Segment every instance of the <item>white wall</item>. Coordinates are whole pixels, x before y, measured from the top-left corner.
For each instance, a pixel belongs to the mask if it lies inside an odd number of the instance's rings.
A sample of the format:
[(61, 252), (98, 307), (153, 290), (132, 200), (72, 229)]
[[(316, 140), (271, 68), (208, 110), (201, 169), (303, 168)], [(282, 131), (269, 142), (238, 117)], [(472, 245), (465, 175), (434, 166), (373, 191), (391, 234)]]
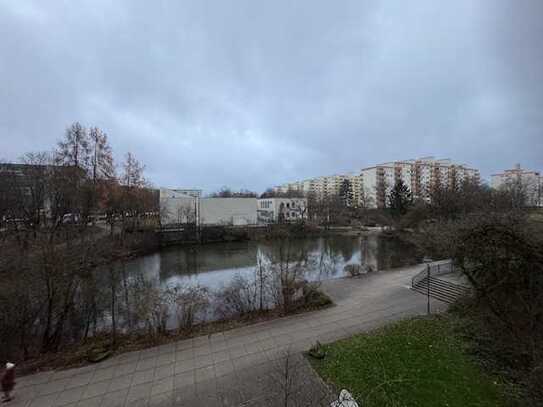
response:
[(197, 218), (197, 202), (198, 198), (169, 189), (161, 188), (160, 191), (160, 219), (162, 225), (166, 225), (188, 223), (195, 223)]
[(200, 200), (200, 225), (242, 225), (257, 224), (257, 219), (256, 211), (257, 209), (257, 198), (204, 198)]

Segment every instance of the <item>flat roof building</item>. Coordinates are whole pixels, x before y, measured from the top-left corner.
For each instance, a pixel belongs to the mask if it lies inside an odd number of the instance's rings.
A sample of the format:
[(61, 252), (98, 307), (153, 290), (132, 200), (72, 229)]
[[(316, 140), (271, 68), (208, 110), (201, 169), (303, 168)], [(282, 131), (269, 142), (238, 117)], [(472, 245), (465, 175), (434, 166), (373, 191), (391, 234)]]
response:
[(271, 223), (294, 222), (305, 219), (307, 215), (307, 198), (302, 198), (275, 197), (271, 198), (266, 198), (258, 199), (257, 205), (257, 217), (259, 223)]
[(273, 188), (274, 192), (282, 193), (301, 194), (305, 196), (309, 194), (320, 200), (340, 195), (342, 183), (346, 180), (350, 182), (352, 194), (352, 206), (359, 207), (380, 208), (386, 206), (386, 198), (397, 181), (401, 179), (410, 189), (414, 197), (428, 201), (433, 188), (440, 186), (444, 187), (457, 186), (467, 179), (479, 182), (480, 175), (478, 170), (462, 164), (453, 163), (451, 159), (436, 159), (432, 157), (424, 157), (420, 158), (388, 162), (363, 169), (358, 172), (338, 175), (324, 176), (284, 184)]
[(491, 187), (497, 189), (504, 189), (516, 187), (520, 187), (526, 196), (526, 205), (531, 206), (543, 206), (543, 178), (540, 172), (521, 168), (520, 164), (516, 164), (514, 168), (506, 170), (500, 173), (492, 174), (491, 177)]

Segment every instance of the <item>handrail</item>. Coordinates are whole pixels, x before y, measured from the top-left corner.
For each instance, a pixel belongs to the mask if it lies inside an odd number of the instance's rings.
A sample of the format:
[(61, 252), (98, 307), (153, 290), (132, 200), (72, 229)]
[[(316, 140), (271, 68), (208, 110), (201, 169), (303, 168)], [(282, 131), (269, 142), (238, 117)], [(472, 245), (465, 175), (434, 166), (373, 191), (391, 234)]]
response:
[(446, 260), (438, 261), (431, 263), (426, 264), (426, 267), (413, 277), (411, 286), (413, 286), (426, 278), (439, 275), (451, 273), (456, 271), (455, 267), (451, 259)]
[(427, 311), (430, 315), (430, 297), (449, 303), (453, 302), (459, 297), (470, 294), (471, 288), (464, 285), (451, 282), (437, 276), (455, 272), (457, 270), (451, 259), (427, 264), (426, 267), (414, 276), (411, 283), (411, 289), (427, 296)]

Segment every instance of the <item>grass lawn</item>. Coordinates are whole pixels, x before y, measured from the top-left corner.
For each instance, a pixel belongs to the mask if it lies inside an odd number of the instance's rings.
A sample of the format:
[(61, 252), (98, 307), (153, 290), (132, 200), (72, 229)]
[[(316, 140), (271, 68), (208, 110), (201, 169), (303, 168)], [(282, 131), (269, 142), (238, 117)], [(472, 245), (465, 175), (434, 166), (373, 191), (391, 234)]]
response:
[(435, 316), (428, 318), (419, 318), (400, 321), (370, 333), (356, 336), (324, 346), (327, 353), (323, 360), (310, 360), (318, 373), (327, 381), (333, 383), (338, 390), (344, 388), (350, 390), (361, 406), (448, 406), (452, 407), (481, 406), (497, 407), (506, 405), (502, 386), (497, 380), (485, 374), (463, 351), (464, 346), (461, 339), (453, 333), (451, 318), (447, 316)]

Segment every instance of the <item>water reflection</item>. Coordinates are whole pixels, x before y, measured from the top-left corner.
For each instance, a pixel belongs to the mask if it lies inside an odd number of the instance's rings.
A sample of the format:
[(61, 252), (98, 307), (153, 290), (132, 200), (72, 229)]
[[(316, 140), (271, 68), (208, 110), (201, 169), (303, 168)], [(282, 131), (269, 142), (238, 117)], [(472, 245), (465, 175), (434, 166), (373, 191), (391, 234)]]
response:
[(258, 246), (253, 242), (237, 242), (233, 243), (211, 244), (202, 246), (186, 247), (172, 247), (162, 250), (159, 255), (160, 263), (160, 274), (161, 280), (165, 280), (173, 276), (180, 275), (204, 273), (225, 270), (246, 268), (255, 266), (256, 262)]
[(304, 277), (310, 281), (338, 278), (346, 275), (344, 269), (347, 264), (367, 266), (376, 271), (418, 263), (421, 259), (412, 245), (402, 240), (374, 235), (360, 237), (346, 236), (335, 236), (324, 238), (316, 238), (298, 239), (290, 241), (287, 247), (278, 242), (238, 242), (189, 247), (170, 247), (158, 253), (132, 260), (124, 265), (129, 273), (136, 273), (163, 286), (174, 285), (198, 285), (214, 290), (228, 285), (235, 275), (240, 275), (249, 278), (253, 275), (259, 258), (268, 262), (288, 250), (288, 255), (294, 261), (303, 258), (305, 267)]

